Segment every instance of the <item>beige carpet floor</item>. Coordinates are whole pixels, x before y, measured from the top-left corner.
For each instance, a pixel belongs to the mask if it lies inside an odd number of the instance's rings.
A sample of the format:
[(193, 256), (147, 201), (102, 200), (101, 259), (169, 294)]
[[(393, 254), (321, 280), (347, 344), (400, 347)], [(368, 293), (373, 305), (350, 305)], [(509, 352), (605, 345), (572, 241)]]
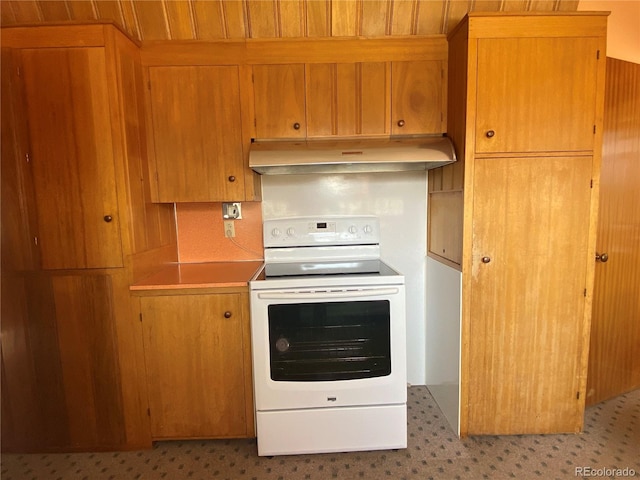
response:
[(411, 386), (408, 391), (409, 435), (407, 450), (266, 457), (258, 457), (255, 440), (225, 440), (158, 442), (151, 450), (132, 452), (53, 454), (4, 454), (1, 461), (1, 480), (150, 480), (161, 479), (298, 480), (353, 479), (384, 480), (529, 479), (624, 478), (632, 473), (640, 479), (640, 389), (588, 408), (586, 412), (584, 433), (577, 435), (534, 435), (473, 437), (461, 440), (454, 434), (425, 386)]

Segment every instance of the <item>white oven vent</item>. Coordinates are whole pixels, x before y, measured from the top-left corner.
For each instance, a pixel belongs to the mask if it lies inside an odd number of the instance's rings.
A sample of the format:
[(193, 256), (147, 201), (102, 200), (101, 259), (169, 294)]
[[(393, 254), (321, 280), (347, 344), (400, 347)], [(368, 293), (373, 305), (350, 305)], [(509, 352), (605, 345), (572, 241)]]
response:
[(449, 138), (444, 136), (424, 136), (398, 139), (354, 139), (291, 141), (268, 140), (255, 141), (251, 145), (249, 163), (251, 168), (258, 173), (268, 175), (320, 173), (392, 172), (397, 171), (426, 170), (439, 167), (456, 161), (455, 151)]

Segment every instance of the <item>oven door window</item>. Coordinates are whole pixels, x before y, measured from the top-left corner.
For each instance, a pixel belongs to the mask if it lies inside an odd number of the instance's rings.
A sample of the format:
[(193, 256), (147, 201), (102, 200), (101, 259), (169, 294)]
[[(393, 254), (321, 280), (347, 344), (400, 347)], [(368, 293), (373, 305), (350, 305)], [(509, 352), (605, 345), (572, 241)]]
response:
[(373, 301), (362, 301), (268, 305), (271, 379), (275, 381), (323, 381), (346, 380), (386, 376), (391, 374), (390, 329), (390, 303), (386, 300)]

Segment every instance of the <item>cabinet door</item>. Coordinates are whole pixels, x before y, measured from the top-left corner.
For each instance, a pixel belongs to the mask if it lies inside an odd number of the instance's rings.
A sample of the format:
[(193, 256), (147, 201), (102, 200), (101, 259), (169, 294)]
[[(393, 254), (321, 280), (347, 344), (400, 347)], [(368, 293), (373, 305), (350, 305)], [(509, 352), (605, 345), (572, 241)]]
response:
[(534, 152), (557, 151), (589, 151), (593, 149), (597, 83), (598, 44), (601, 40), (595, 38), (532, 38), (482, 39), (478, 40), (476, 152)]
[(227, 437), (247, 435), (244, 358), (244, 351), (250, 347), (243, 342), (243, 312), (240, 295), (230, 294), (215, 295), (190, 295), (145, 297), (141, 299), (143, 318), (147, 377), (151, 418), (152, 438)]
[(254, 94), (255, 100), (255, 117), (256, 135), (259, 139), (282, 138), (304, 138), (306, 134), (305, 107), (305, 89), (304, 64), (291, 64), (289, 65), (257, 65), (253, 67)]
[(22, 57), (31, 149), (31, 160), (37, 207), (39, 241), (43, 269), (64, 269), (110, 267), (122, 266), (122, 254), (117, 203), (105, 57), (104, 48), (23, 49)]
[(389, 98), (388, 64), (383, 62), (377, 63), (315, 64), (306, 65), (307, 77), (306, 93), (307, 113), (307, 134), (311, 137), (371, 135), (379, 135), (388, 134)]
[(392, 102), (391, 131), (393, 135), (424, 134), (438, 134), (445, 132), (444, 103), (443, 91), (444, 85), (444, 78), (443, 61), (415, 61), (413, 62), (393, 62), (392, 67)]
[(581, 383), (586, 373), (583, 356), (588, 325), (585, 316), (587, 262), (594, 261), (588, 254), (590, 216), (592, 157), (578, 157), (477, 159), (474, 172), (473, 264), (471, 273), (468, 388), (469, 396), (468, 434), (501, 434), (578, 432), (582, 426), (584, 398)]
[(176, 67), (149, 67), (151, 105), (157, 186), (159, 202), (219, 201), (244, 199), (244, 172), (238, 68), (234, 66), (218, 66)]

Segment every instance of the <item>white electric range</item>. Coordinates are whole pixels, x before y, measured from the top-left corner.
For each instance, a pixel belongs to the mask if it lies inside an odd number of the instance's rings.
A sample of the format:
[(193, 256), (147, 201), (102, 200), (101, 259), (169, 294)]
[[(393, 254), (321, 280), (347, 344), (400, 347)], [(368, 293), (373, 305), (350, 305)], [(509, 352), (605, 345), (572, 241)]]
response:
[(370, 216), (324, 216), (287, 218), (264, 221), (265, 264), (250, 282), (252, 347), (258, 455), (272, 455), (405, 448), (407, 443), (406, 406), (406, 325), (404, 277), (380, 259), (380, 235), (378, 218)]

